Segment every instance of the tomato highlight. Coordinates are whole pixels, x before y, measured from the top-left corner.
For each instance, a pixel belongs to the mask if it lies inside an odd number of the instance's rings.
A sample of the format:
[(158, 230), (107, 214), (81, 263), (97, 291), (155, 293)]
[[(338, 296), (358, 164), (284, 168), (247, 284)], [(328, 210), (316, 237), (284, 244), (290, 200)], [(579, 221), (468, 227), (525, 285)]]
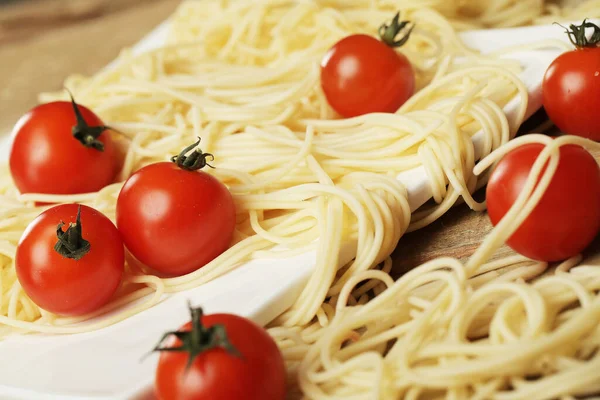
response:
[(39, 105), (23, 116), (14, 127), (9, 159), (10, 171), (15, 184), (21, 193), (68, 194), (89, 193), (98, 191), (113, 182), (119, 169), (117, 149), (109, 133), (110, 128), (105, 125), (96, 114), (87, 108), (77, 104), (71, 96), (71, 101), (58, 101)]
[(413, 29), (412, 25), (399, 40), (395, 39), (410, 23), (406, 21), (399, 22), (399, 12), (389, 25), (382, 25), (379, 32), (381, 41), (369, 35), (355, 34), (344, 38), (338, 42), (326, 53), (321, 63), (321, 85), (328, 102), (337, 113), (346, 118), (377, 112), (394, 113), (415, 93), (415, 75), (409, 60), (402, 54), (393, 49), (404, 45), (408, 40)]
[[(576, 49), (563, 53), (552, 62), (545, 74), (542, 87), (543, 105), (551, 121), (564, 133), (588, 138), (600, 142), (600, 119), (598, 115), (600, 108), (600, 46), (600, 27), (585, 20), (581, 25), (570, 25), (566, 32)], [(589, 40), (586, 36), (586, 28), (593, 28), (593, 34)]]
[[(62, 204), (46, 210), (29, 224), (18, 243), (15, 260), (15, 266), (18, 279), (24, 291), (40, 308), (59, 315), (70, 316), (80, 316), (97, 310), (107, 303), (119, 287), (124, 271), (124, 247), (119, 233), (113, 223), (100, 212), (90, 207), (74, 204)], [(69, 222), (66, 230), (64, 222)]]
[(227, 249), (232, 241), (236, 218), (236, 212), (232, 196), (226, 186), (213, 176), (199, 169), (210, 165), (206, 159), (212, 159), (212, 154), (204, 153), (198, 148), (199, 141), (184, 150), (170, 162), (159, 162), (142, 168), (130, 176), (124, 185), (117, 200), (116, 215), (117, 225), (127, 248), (135, 259), (155, 271), (168, 276), (179, 276), (195, 271), (211, 261)]
[[(547, 189), (537, 205), (507, 242), (510, 247), (521, 254), (532, 259), (549, 262), (565, 260), (580, 253), (592, 242), (600, 230), (600, 169), (594, 157), (582, 147), (577, 145), (565, 145), (560, 148), (560, 160), (556, 171)], [(544, 146), (540, 144), (526, 144), (515, 149), (504, 156), (499, 162), (490, 177), (486, 191), (488, 214), (493, 225), (497, 225), (514, 203), (523, 188), (532, 167)]]

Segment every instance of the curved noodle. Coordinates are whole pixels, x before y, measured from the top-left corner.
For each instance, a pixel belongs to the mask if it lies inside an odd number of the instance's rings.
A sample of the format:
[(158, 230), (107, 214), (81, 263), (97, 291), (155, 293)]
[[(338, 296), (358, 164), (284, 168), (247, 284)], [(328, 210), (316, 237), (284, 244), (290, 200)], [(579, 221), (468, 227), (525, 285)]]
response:
[[(79, 101), (96, 112), (122, 135), (113, 135), (126, 154), (119, 181), (95, 193), (72, 195), (18, 194), (5, 167), (0, 170), (0, 318), (2, 335), (18, 332), (75, 333), (106, 327), (156, 304), (167, 294), (200, 286), (257, 257), (284, 257), (317, 248), (317, 267), (295, 304), (269, 326), (287, 361), (290, 375), (305, 397), (317, 399), (428, 398), (523, 398), (543, 392), (548, 398), (597, 390), (598, 383), (586, 378), (598, 362), (600, 304), (597, 294), (600, 284), (598, 269), (571, 260), (558, 268), (557, 273), (527, 285), (524, 281), (543, 274), (549, 266), (519, 257), (485, 263), (535, 205), (557, 164), (557, 146), (576, 140), (570, 137), (552, 142), (540, 135), (511, 141), (526, 114), (527, 90), (517, 77), (521, 67), (503, 56), (520, 48), (482, 55), (465, 46), (456, 32), (466, 28), (514, 26), (561, 18), (595, 17), (597, 0), (588, 0), (575, 9), (558, 8), (541, 0), (487, 0), (483, 1), (411, 0), (207, 0), (184, 2), (173, 17), (167, 45), (139, 56), (124, 50), (115, 66), (91, 77), (71, 76), (65, 83)], [(165, 280), (127, 264), (125, 280), (114, 300), (99, 312), (76, 318), (58, 317), (38, 308), (21, 290), (14, 268), (15, 248), (24, 228), (43, 210), (34, 203), (77, 202), (92, 206), (114, 220), (116, 200), (123, 180), (144, 165), (167, 159), (200, 136), (204, 150), (216, 155), (214, 174), (233, 192), (238, 215), (234, 240), (229, 249), (197, 272)], [(342, 121), (327, 104), (319, 83), (319, 59), (333, 43), (351, 33), (375, 34), (379, 25), (399, 10), (417, 25), (409, 42), (400, 49), (414, 65), (418, 92), (394, 114), (372, 114)], [(476, 211), (486, 208), (470, 195), (485, 183), (484, 171), (507, 150), (529, 140), (547, 144), (527, 187), (514, 208), (465, 265), (448, 257), (426, 263), (393, 282), (389, 275), (392, 265), (390, 255), (403, 234), (434, 222), (460, 200)], [(434, 199), (411, 214), (407, 189), (394, 177), (417, 166), (425, 168)], [(480, 130), (484, 136), (483, 161), (477, 163), (471, 137)], [(521, 105), (514, 119), (508, 120), (501, 109), (517, 96)], [(550, 164), (535, 190), (532, 183), (547, 158)], [(65, 98), (65, 92), (40, 95), (42, 102)], [(350, 250), (352, 261), (340, 260), (340, 252)], [(526, 381), (531, 374), (543, 379)]]

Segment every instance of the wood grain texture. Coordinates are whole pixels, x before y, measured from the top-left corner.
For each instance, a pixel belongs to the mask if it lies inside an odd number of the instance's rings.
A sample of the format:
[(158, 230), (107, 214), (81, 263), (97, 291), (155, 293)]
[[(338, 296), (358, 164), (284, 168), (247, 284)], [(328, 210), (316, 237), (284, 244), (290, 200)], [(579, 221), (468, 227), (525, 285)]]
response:
[[(476, 212), (469, 209), (466, 205), (462, 204), (451, 210), (434, 223), (418, 231), (407, 234), (402, 237), (392, 256), (394, 263), (393, 276), (397, 278), (411, 269), (423, 263), (439, 257), (453, 257), (465, 262), (481, 243), (484, 237), (491, 231), (492, 227), (486, 212)], [(505, 246), (495, 254), (494, 259), (513, 253), (511, 249)]]

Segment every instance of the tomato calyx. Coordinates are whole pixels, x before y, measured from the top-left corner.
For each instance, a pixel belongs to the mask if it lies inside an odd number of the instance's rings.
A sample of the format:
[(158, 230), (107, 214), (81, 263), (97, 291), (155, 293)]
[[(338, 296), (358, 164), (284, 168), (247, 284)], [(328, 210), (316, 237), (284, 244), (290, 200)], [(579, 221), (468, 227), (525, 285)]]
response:
[(89, 126), (82, 115), (78, 105), (75, 101), (71, 92), (67, 90), (69, 94), (77, 122), (75, 126), (72, 127), (72, 133), (73, 137), (86, 147), (92, 148), (100, 152), (104, 151), (104, 143), (97, 139), (102, 133), (110, 128), (107, 126), (102, 125), (98, 126)]
[(90, 243), (82, 238), (81, 213), (81, 206), (79, 206), (75, 224), (70, 222), (68, 229), (65, 231), (61, 228), (66, 224), (62, 221), (58, 224), (56, 233), (58, 241), (54, 247), (54, 250), (64, 257), (70, 259), (79, 260), (89, 252), (91, 247)]
[[(600, 44), (600, 27), (595, 24), (584, 19), (581, 25), (569, 24), (569, 29), (557, 23), (556, 24), (564, 28), (567, 34), (570, 41), (575, 47), (580, 48), (598, 47)], [(593, 33), (589, 40), (586, 35), (586, 28), (593, 28)]]
[[(177, 166), (185, 170), (192, 171), (200, 170), (206, 166), (214, 169), (215, 168), (206, 161), (210, 156), (210, 161), (214, 161), (214, 156), (209, 153), (203, 153), (199, 146), (201, 139), (199, 136), (197, 142), (189, 146), (184, 149), (177, 155), (172, 157), (171, 161), (177, 164)], [(193, 152), (187, 156), (186, 154), (191, 151)]]
[[(191, 331), (174, 331), (165, 333), (153, 351), (163, 352), (187, 352), (189, 355), (185, 370), (188, 371), (196, 357), (202, 353), (217, 348), (222, 348), (235, 357), (242, 357), (241, 353), (231, 343), (228, 338), (225, 326), (221, 324), (216, 324), (206, 328), (202, 323), (203, 311), (201, 307), (193, 308), (188, 302), (188, 306), (191, 316)], [(182, 345), (175, 347), (160, 347), (164, 340), (171, 335), (176, 336), (180, 341)]]
[(413, 23), (408, 30), (397, 41), (396, 38), (406, 27), (411, 21), (400, 21), (400, 12), (397, 12), (390, 24), (383, 23), (379, 28), (379, 35), (382, 41), (387, 45), (394, 48), (403, 46), (409, 39), (410, 36), (415, 25)]

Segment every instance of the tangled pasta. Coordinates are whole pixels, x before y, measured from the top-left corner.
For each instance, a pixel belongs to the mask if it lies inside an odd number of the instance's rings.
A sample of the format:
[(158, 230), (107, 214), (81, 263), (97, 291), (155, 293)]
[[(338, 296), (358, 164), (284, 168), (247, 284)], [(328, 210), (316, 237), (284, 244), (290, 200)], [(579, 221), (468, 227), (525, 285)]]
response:
[[(542, 274), (548, 266), (518, 257), (486, 264), (492, 251), (504, 242), (536, 201), (536, 194), (521, 196), (520, 207), (490, 235), (465, 266), (452, 259), (439, 259), (421, 266), (394, 282), (389, 274), (392, 266), (390, 255), (403, 234), (432, 223), (461, 199), (476, 211), (486, 209), (470, 195), (486, 182), (485, 169), (504, 152), (525, 140), (548, 143), (544, 156), (555, 166), (558, 146), (573, 138), (552, 142), (535, 135), (508, 143), (524, 119), (528, 92), (518, 77), (521, 65), (497, 54), (480, 54), (463, 45), (456, 31), (477, 26), (512, 26), (537, 22), (553, 16), (568, 18), (594, 10), (592, 0), (569, 12), (540, 1), (328, 1), (256, 0), (184, 2), (172, 19), (167, 45), (139, 56), (125, 51), (115, 66), (89, 78), (73, 75), (65, 84), (77, 97), (123, 135), (115, 137), (127, 153), (119, 181), (144, 165), (167, 159), (199, 136), (204, 150), (216, 156), (214, 173), (233, 193), (238, 215), (232, 247), (200, 270), (181, 277), (163, 279), (128, 265), (125, 281), (115, 300), (97, 313), (75, 318), (57, 317), (38, 308), (21, 290), (14, 268), (15, 245), (28, 223), (42, 210), (34, 202), (77, 202), (94, 207), (114, 220), (116, 200), (122, 181), (94, 193), (67, 196), (17, 193), (5, 168), (0, 179), (0, 289), (0, 321), (6, 334), (19, 330), (54, 333), (77, 333), (114, 324), (159, 302), (163, 294), (193, 288), (218, 277), (256, 257), (283, 257), (317, 249), (316, 269), (295, 304), (268, 327), (284, 352), (292, 378), (307, 398), (513, 398), (542, 393), (548, 397), (597, 390), (584, 373), (597, 365), (598, 328), (585, 321), (598, 321), (600, 273), (594, 267), (576, 266), (572, 259), (552, 274), (531, 284), (522, 282)], [(340, 38), (355, 32), (373, 33), (398, 10), (417, 25), (409, 42), (401, 49), (415, 68), (418, 92), (394, 114), (371, 114), (345, 120), (336, 119), (320, 88), (318, 63), (326, 50)], [(433, 201), (420, 208), (396, 176), (422, 166), (430, 181)], [(521, 105), (510, 119), (502, 109), (516, 97)], [(471, 138), (482, 134), (483, 144), (477, 155)], [(554, 354), (548, 350), (571, 341), (576, 343)], [(41, 101), (63, 98), (64, 94), (44, 94)]]

